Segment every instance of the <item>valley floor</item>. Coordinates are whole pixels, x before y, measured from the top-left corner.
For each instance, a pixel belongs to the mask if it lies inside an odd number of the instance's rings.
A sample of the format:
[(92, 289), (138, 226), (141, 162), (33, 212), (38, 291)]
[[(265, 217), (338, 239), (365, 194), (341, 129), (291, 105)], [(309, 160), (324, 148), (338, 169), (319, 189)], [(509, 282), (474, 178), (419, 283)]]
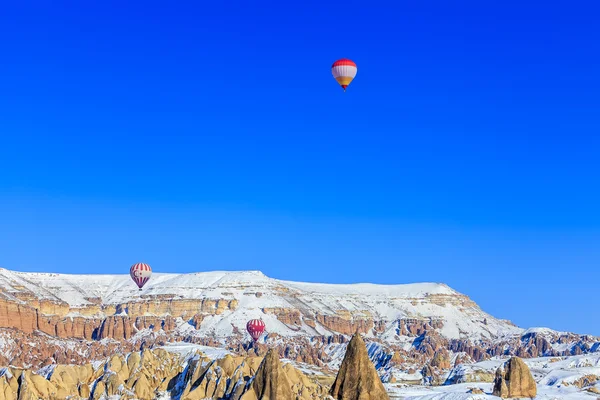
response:
[[(394, 385), (387, 385), (391, 399), (396, 400), (476, 400), (493, 399), (497, 400), (500, 398), (491, 395), (492, 389), (492, 384), (488, 383), (479, 384), (469, 383), (458, 384), (436, 387), (412, 386), (400, 388)], [(596, 400), (599, 395), (587, 392), (582, 392), (578, 387), (561, 388), (538, 386), (538, 395), (534, 400)], [(481, 388), (486, 394), (474, 394), (466, 393), (473, 387)]]

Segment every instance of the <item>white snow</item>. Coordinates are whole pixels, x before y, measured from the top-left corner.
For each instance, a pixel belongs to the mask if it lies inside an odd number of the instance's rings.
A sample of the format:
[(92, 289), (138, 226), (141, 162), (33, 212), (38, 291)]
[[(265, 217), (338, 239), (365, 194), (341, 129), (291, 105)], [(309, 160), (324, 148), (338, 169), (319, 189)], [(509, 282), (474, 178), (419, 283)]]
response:
[(215, 347), (205, 346), (187, 343), (183, 342), (177, 343), (170, 343), (160, 347), (170, 352), (186, 357), (199, 352), (203, 354), (207, 357), (214, 360), (223, 358), (228, 355), (232, 353), (224, 349)]
[(522, 333), (522, 337), (528, 334), (532, 334), (553, 335), (557, 335), (564, 334), (564, 332), (561, 332), (553, 330), (549, 328), (543, 327), (534, 327), (526, 330)]

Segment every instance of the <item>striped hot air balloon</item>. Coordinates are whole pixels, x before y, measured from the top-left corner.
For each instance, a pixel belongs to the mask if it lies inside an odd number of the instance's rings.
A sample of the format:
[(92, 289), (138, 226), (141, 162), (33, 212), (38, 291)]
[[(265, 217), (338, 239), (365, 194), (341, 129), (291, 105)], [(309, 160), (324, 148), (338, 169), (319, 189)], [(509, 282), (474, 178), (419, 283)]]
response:
[(343, 58), (338, 60), (333, 63), (332, 68), (332, 74), (339, 84), (345, 91), (348, 86), (357, 74), (357, 68), (356, 64), (352, 61), (348, 59)]
[(260, 337), (263, 333), (265, 329), (265, 324), (262, 320), (258, 319), (249, 320), (246, 326), (248, 332), (254, 341), (256, 342)]
[(144, 263), (137, 263), (132, 265), (130, 269), (130, 275), (133, 280), (138, 286), (140, 291), (145, 284), (150, 278), (152, 274), (152, 271), (150, 266)]

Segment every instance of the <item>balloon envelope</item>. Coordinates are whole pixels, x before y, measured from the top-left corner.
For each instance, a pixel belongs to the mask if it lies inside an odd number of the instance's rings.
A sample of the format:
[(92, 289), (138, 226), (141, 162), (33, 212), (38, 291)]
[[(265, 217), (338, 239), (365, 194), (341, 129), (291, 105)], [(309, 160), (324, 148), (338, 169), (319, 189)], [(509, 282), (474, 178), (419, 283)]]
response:
[(150, 266), (144, 263), (137, 263), (132, 265), (130, 269), (130, 276), (140, 289), (141, 289), (150, 278), (152, 274), (152, 270), (151, 270)]
[(262, 320), (258, 319), (249, 320), (246, 326), (248, 332), (254, 341), (257, 341), (265, 330), (265, 324)]
[(356, 64), (352, 61), (344, 58), (345, 59), (340, 59), (334, 62), (332, 66), (332, 73), (334, 77), (338, 83), (345, 91), (348, 86), (355, 77), (357, 73), (357, 68)]

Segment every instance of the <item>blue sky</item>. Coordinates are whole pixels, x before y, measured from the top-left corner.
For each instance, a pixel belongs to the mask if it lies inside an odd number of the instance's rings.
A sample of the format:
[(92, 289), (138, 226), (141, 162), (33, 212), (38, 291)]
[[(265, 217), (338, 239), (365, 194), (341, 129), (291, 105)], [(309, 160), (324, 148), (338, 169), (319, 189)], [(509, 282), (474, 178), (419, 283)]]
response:
[[(257, 269), (274, 278), (326, 282), (405, 283), (423, 281), (443, 282), (475, 299), (487, 312), (525, 327), (540, 326), (600, 335), (597, 317), (600, 256), (600, 39), (593, 2), (570, 2), (567, 9), (558, 3), (476, 2), (312, 2), (214, 3), (186, 2), (55, 2), (6, 4), (0, 20), (0, 266), (16, 270), (82, 273), (126, 273), (133, 262), (146, 261), (160, 272)], [(331, 77), (330, 63), (345, 56), (358, 63), (358, 76), (345, 94)]]

